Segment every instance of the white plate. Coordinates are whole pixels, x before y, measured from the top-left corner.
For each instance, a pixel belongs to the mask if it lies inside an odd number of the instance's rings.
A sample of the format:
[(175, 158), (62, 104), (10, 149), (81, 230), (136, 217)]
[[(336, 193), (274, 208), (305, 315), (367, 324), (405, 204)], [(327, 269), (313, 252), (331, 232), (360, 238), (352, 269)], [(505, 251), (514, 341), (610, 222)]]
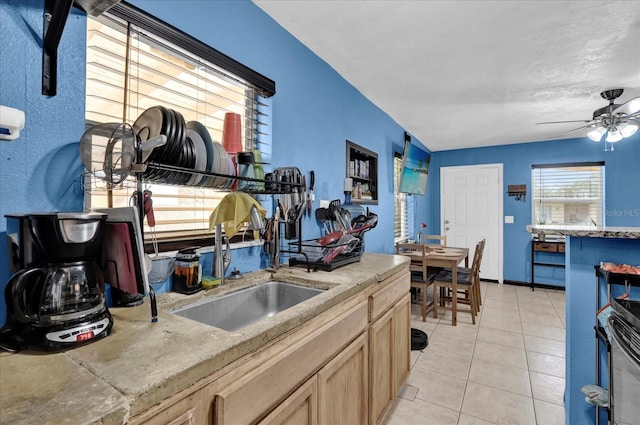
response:
[[(228, 164), (227, 159), (228, 155), (221, 144), (218, 142), (214, 142), (214, 148), (215, 152), (214, 161), (212, 172), (223, 174), (228, 174)], [(225, 188), (227, 181), (227, 179), (223, 177), (214, 177), (212, 187), (217, 188)]]
[[(187, 124), (187, 129), (195, 130), (203, 140), (205, 144), (206, 151), (207, 157), (207, 164), (204, 170), (209, 172), (213, 170), (213, 166), (215, 153), (213, 142), (209, 133), (206, 127), (198, 121), (188, 121)], [(208, 185), (214, 178), (206, 176), (200, 180), (199, 185)]]

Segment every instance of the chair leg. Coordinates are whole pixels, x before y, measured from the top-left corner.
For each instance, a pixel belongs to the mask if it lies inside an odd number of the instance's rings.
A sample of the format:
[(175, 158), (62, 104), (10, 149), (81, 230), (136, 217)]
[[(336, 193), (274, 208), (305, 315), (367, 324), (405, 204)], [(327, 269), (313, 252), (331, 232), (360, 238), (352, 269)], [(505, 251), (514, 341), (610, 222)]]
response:
[(469, 292), (470, 300), (470, 309), (472, 320), (472, 324), (476, 325), (476, 316), (478, 312), (477, 309), (477, 300), (475, 292), (475, 289), (472, 287)]
[(425, 284), (425, 286), (422, 290), (422, 321), (426, 323), (427, 307), (427, 287)]
[(438, 307), (438, 286), (434, 281), (433, 286), (433, 317), (436, 318), (438, 317), (437, 309)]

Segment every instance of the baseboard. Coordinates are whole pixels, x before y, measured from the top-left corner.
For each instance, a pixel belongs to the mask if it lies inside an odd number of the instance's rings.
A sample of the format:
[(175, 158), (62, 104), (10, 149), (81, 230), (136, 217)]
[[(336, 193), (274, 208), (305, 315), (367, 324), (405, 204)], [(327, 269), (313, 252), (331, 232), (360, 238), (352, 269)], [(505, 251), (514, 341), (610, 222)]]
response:
[[(547, 289), (561, 290), (565, 291), (565, 287), (561, 286), (557, 286), (548, 284), (538, 283), (534, 283), (533, 286), (534, 288)], [(517, 286), (527, 286), (527, 287), (531, 286), (531, 282), (515, 281), (509, 280), (505, 280), (504, 283), (505, 284)]]

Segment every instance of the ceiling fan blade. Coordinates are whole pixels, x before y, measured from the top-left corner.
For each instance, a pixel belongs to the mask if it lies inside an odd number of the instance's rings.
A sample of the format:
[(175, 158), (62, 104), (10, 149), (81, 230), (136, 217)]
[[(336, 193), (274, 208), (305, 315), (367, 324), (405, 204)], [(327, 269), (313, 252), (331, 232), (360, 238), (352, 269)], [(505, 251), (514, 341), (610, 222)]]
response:
[(587, 125), (581, 126), (571, 130), (561, 133), (558, 137), (579, 131), (588, 128), (590, 128), (595, 127), (591, 124)]
[(569, 121), (559, 121), (547, 122), (543, 122), (535, 123), (536, 125), (543, 124), (554, 124), (573, 123), (586, 123), (584, 124), (590, 123), (594, 123), (594, 121), (592, 120), (571, 120)]
[(620, 114), (633, 115), (640, 111), (640, 97), (636, 97), (622, 104), (614, 110), (614, 114)]

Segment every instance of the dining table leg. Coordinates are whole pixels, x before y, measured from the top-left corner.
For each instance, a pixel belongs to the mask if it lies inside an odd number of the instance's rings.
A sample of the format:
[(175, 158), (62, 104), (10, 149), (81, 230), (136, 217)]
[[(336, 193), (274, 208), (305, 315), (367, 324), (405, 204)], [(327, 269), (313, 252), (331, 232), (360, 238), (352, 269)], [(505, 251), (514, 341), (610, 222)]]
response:
[(457, 265), (452, 266), (452, 326), (457, 326)]

